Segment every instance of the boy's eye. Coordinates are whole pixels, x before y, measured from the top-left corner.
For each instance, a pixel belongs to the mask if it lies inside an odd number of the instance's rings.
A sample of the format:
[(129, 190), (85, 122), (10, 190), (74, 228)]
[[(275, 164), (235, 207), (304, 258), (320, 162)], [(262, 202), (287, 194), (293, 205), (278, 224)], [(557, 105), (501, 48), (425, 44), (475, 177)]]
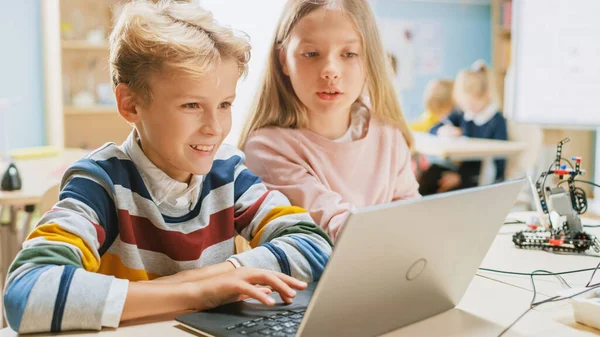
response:
[(183, 104), (182, 107), (188, 109), (195, 109), (199, 108), (199, 104), (197, 103), (185, 103), (187, 104)]
[(220, 104), (219, 107), (219, 108), (223, 109), (227, 109), (233, 105), (229, 102), (224, 102)]
[(348, 58), (350, 58), (357, 57), (358, 55), (357, 53), (351, 52), (346, 52), (344, 56)]
[(301, 54), (306, 57), (314, 57), (318, 56), (318, 53), (316, 52), (309, 52)]

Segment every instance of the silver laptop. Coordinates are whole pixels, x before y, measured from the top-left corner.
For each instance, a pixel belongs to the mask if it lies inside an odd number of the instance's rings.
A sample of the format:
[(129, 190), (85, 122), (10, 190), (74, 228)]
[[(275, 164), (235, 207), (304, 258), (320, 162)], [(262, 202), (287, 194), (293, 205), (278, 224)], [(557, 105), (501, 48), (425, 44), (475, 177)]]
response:
[(369, 207), (354, 211), (348, 219), (334, 249), (333, 254), (318, 284), (311, 284), (308, 289), (299, 293), (293, 304), (287, 305), (276, 295), (279, 302), (275, 307), (269, 307), (252, 300), (231, 304), (207, 311), (180, 316), (177, 320), (192, 329), (209, 336), (290, 336), (313, 337), (335, 336), (354, 337), (377, 336), (446, 311), (457, 306), (526, 180), (520, 180)]

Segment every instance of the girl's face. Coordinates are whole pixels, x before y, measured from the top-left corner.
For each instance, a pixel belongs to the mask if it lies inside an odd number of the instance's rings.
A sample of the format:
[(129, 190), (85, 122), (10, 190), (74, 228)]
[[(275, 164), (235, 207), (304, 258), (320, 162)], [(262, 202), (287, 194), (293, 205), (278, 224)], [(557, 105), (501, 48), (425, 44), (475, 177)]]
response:
[(351, 105), (355, 102), (361, 93), (365, 83), (366, 76), (364, 63), (365, 56), (361, 46), (361, 38), (352, 21), (341, 12), (323, 9), (318, 9), (303, 17), (296, 25), (291, 32), (288, 45), (280, 53), (280, 60), (284, 74), (289, 77), (295, 93), (303, 104), (307, 107), (309, 119), (318, 114), (349, 114)]
[(490, 104), (490, 100), (487, 96), (480, 98), (470, 95), (463, 93), (456, 96), (456, 102), (459, 108), (464, 111), (476, 114), (481, 112)]

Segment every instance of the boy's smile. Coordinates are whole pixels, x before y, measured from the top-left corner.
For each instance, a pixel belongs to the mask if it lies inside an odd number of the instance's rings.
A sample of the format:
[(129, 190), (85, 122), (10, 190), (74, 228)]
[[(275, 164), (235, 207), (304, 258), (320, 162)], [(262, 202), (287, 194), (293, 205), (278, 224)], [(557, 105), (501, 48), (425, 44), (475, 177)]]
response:
[(159, 168), (175, 180), (188, 182), (192, 174), (201, 175), (208, 173), (212, 167), (213, 159), (220, 145), (231, 129), (231, 105), (235, 97), (236, 86), (240, 75), (238, 63), (231, 59), (224, 59), (209, 72), (199, 77), (192, 77), (180, 70), (167, 69), (151, 74), (149, 80), (152, 101), (148, 104), (135, 104), (135, 118), (129, 122), (135, 122), (140, 138), (141, 146), (146, 156)]

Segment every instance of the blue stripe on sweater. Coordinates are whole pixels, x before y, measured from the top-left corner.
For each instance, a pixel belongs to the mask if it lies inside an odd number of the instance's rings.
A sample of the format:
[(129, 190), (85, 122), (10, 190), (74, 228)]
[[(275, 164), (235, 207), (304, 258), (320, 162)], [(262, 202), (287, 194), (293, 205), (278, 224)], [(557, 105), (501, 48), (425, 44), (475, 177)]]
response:
[(187, 214), (179, 217), (173, 217), (162, 215), (166, 223), (182, 223), (198, 217), (201, 207), (202, 202), (212, 190), (233, 182), (234, 178), (235, 168), (244, 161), (242, 158), (236, 155), (235, 155), (225, 160), (214, 160), (213, 165), (210, 172), (205, 175), (203, 181), (201, 194), (197, 204), (193, 210)]
[(71, 282), (74, 274), (77, 268), (71, 265), (65, 265), (60, 281), (57, 295), (54, 308), (53, 316), (51, 324), (51, 332), (60, 332), (61, 330), (62, 321), (67, 298)]
[(289, 236), (292, 238), (298, 247), (298, 248), (308, 262), (311, 268), (313, 277), (313, 281), (319, 280), (327, 263), (329, 259), (329, 255), (322, 251), (322, 249), (315, 243), (307, 238), (294, 235)]
[(49, 265), (47, 266), (42, 266), (31, 270), (24, 274), (23, 276), (13, 280), (9, 287), (5, 290), (4, 297), (4, 304), (8, 323), (14, 331), (19, 331), (21, 322), (28, 300), (30, 293), (42, 273), (55, 266)]
[(272, 243), (271, 242), (267, 242), (262, 245), (263, 246), (273, 253), (277, 259), (279, 265), (282, 272), (290, 276), (291, 276), (291, 272), (288, 259), (287, 260), (287, 256), (283, 250)]
[[(106, 160), (98, 161), (97, 163), (108, 175), (112, 184), (122, 186), (143, 197), (151, 200), (150, 194), (135, 164), (130, 160), (125, 160), (113, 157)], [(96, 172), (90, 172), (93, 174)]]
[(115, 205), (113, 200), (104, 187), (93, 181), (87, 178), (75, 177), (69, 181), (59, 194), (59, 200), (70, 198), (80, 201), (90, 207), (97, 215), (100, 221), (99, 225), (104, 228), (106, 238), (102, 246), (98, 251), (101, 257), (115, 240), (119, 233), (118, 218)]
[[(131, 161), (114, 157), (104, 160), (95, 162), (89, 159), (83, 159), (77, 162), (71, 169), (78, 169), (86, 172), (101, 180), (105, 180), (110, 185), (119, 185), (147, 199), (152, 200), (151, 196), (135, 164)], [(162, 216), (166, 223), (181, 223), (194, 219), (199, 215), (202, 202), (212, 190), (216, 189), (230, 183), (234, 182), (234, 175), (236, 167), (243, 163), (243, 158), (237, 155), (234, 155), (227, 159), (222, 159), (214, 160), (211, 171), (204, 176), (202, 188), (198, 202), (194, 209), (187, 214), (179, 217)], [(239, 197), (251, 186), (261, 180), (246, 169), (237, 178), (241, 178), (240, 182), (236, 182), (234, 186), (235, 195)]]
[(261, 179), (253, 173), (248, 169), (244, 169), (240, 173), (235, 180), (234, 189), (234, 200), (236, 201), (251, 187), (256, 184), (261, 183)]

